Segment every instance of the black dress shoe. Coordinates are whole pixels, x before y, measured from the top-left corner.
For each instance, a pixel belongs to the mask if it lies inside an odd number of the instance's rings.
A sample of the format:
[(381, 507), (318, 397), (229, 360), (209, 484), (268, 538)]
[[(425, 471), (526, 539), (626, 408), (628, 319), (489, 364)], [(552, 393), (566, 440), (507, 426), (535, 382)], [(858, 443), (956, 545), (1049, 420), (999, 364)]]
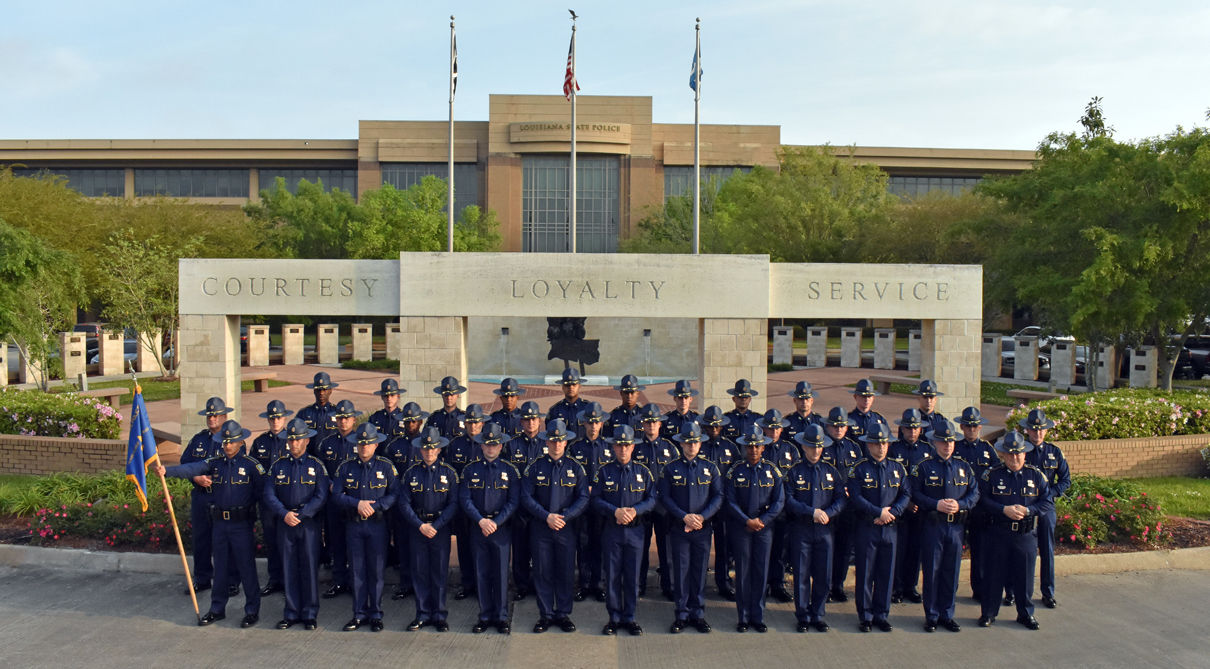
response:
[(986, 628), (991, 626), (995, 622), (995, 618), (990, 616), (983, 615), (978, 618), (977, 624), (979, 627)]
[(793, 601), (793, 597), (787, 590), (784, 585), (774, 585), (769, 587), (769, 595), (773, 597), (780, 602), (785, 603)]
[(594, 598), (599, 602), (606, 602), (607, 597), (605, 591), (601, 588), (595, 588), (594, 591)]
[(952, 619), (943, 619), (939, 621), (940, 626), (946, 629), (951, 632), (961, 632), (961, 625)]
[(842, 603), (849, 601), (847, 595), (843, 589), (834, 589), (829, 594), (829, 600), (833, 602)]
[(479, 620), (475, 624), (471, 629), (473, 634), (479, 634), (483, 633), (488, 629), (489, 625), (487, 621)]
[(450, 628), (447, 621), (442, 620), (432, 624), (436, 632), (443, 633), (448, 632)]
[(796, 632), (801, 633), (805, 633), (809, 631), (810, 627), (810, 623), (799, 621), (796, 626)]
[(343, 627), (343, 631), (355, 631), (359, 629), (365, 623), (364, 619), (354, 618), (348, 621)]
[(1041, 603), (1046, 607), (1052, 609), (1057, 608), (1057, 603), (1056, 599), (1052, 596), (1043, 596), (1041, 599)]
[(873, 621), (874, 625), (879, 629), (884, 632), (891, 632), (893, 628), (892, 624), (888, 620), (884, 619), (878, 619)]
[(602, 630), (602, 634), (608, 636), (616, 636), (618, 624), (611, 621), (604, 626)]
[[(200, 583), (194, 582), (192, 585), (192, 592), (197, 593), (207, 590), (211, 589), (211, 584), (209, 582), (205, 583)], [(190, 593), (190, 588), (188, 587), (181, 592), (186, 595)]]
[(218, 621), (225, 619), (225, 613), (218, 613), (208, 612), (201, 617), (198, 622), (198, 626), (206, 626)]
[(1036, 631), (1040, 629), (1040, 626), (1037, 620), (1032, 615), (1027, 617), (1017, 617), (1016, 622), (1030, 630)]
[(278, 592), (284, 592), (284, 587), (280, 584), (270, 583), (263, 588), (260, 592), (261, 596), (268, 596)]
[(746, 633), (750, 626), (746, 623), (737, 623), (736, 628), (736, 633)]
[(522, 589), (517, 589), (513, 596), (513, 601), (521, 601), (525, 599), (528, 594), (526, 590)]
[(383, 631), (384, 627), (384, 623), (382, 619), (374, 619), (370, 621), (370, 628), (372, 632), (379, 632)]
[(575, 632), (577, 628), (573, 621), (569, 617), (565, 617), (552, 622), (563, 631), (568, 633)]
[(349, 592), (349, 589), (346, 585), (335, 584), (331, 586), (322, 594), (322, 598), (327, 599), (331, 599)]
[(909, 590), (903, 592), (903, 597), (910, 602), (915, 603), (922, 603), (922, 596), (917, 590), (913, 589)]
[(936, 631), (938, 626), (936, 621), (926, 621), (923, 627), (924, 631), (928, 633), (932, 633)]
[(509, 635), (511, 632), (511, 626), (509, 620), (501, 620), (503, 621), (498, 621), (496, 627), (499, 634)]
[(245, 629), (253, 626), (257, 624), (259, 620), (258, 614), (248, 614), (243, 617), (240, 624), (240, 627)]
[(642, 636), (644, 633), (644, 631), (640, 624), (636, 622), (631, 622), (626, 625), (628, 631), (631, 636)]
[(899, 592), (894, 592), (891, 597), (891, 604), (899, 604), (903, 602), (903, 594)]
[(392, 595), (392, 600), (401, 600), (406, 598), (412, 594), (413, 590), (407, 587), (399, 586), (394, 591)]
[(861, 621), (858, 627), (859, 631), (863, 633), (869, 633), (872, 629), (872, 623), (869, 621)]
[(454, 600), (460, 601), (465, 599), (474, 594), (475, 594), (475, 590), (470, 588), (461, 588), (454, 596)]
[(762, 622), (752, 623), (751, 627), (757, 632), (762, 634), (767, 632), (768, 628), (766, 624)]
[(685, 631), (685, 627), (690, 623), (686, 620), (674, 620), (668, 628), (668, 634), (679, 634)]
[(824, 633), (830, 631), (830, 625), (822, 620), (818, 620), (811, 624), (819, 632)]
[(428, 624), (427, 621), (417, 618), (409, 622), (405, 629), (408, 631), (415, 631), (419, 630)]
[(721, 596), (725, 599), (729, 601), (735, 601), (736, 595), (735, 591), (733, 587), (727, 587), (719, 591)]
[(712, 629), (709, 623), (703, 618), (692, 618), (688, 620), (689, 625), (695, 628), (700, 633), (710, 633)]
[(574, 602), (580, 602), (584, 601), (587, 597), (587, 593), (585, 589), (581, 588), (575, 590), (573, 597)]
[(275, 626), (277, 628), (275, 629), (284, 630), (288, 629), (298, 622), (286, 619), (278, 621)]
[(228, 593), (229, 597), (237, 597), (240, 593), (240, 585), (229, 585), (228, 588)]
[(317, 621), (314, 619), (307, 619), (304, 623), (304, 629), (310, 631), (316, 630), (318, 626), (317, 625)]
[(1002, 604), (1005, 606), (1009, 606), (1013, 605), (1015, 601), (1015, 597), (1012, 593), (1008, 593), (1003, 597)]
[(533, 633), (538, 634), (543, 633), (548, 630), (550, 625), (550, 621), (544, 618), (539, 618), (532, 628)]

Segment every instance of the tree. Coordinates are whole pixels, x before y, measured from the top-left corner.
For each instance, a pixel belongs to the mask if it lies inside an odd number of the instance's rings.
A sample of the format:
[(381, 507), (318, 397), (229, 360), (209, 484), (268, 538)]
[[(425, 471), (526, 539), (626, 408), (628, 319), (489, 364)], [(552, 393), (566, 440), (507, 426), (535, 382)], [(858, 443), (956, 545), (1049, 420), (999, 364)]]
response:
[(29, 232), (9, 225), (0, 218), (0, 338), (11, 339), (18, 349), (22, 358), (33, 363), (37, 383), (44, 391), (49, 387), (52, 353), (57, 348), (56, 334), (68, 328), (74, 320), (75, 307), (82, 295), (82, 283), (76, 260), (70, 253), (53, 248)]

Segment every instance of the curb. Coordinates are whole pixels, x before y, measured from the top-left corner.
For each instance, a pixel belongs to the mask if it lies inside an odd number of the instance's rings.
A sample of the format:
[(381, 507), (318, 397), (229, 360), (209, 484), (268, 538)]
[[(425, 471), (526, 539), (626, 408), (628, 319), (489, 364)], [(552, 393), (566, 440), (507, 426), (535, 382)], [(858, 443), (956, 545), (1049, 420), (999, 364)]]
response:
[[(0, 567), (38, 567), (96, 572), (102, 573), (111, 572), (165, 574), (179, 574), (181, 570), (180, 556), (176, 554), (157, 554), (36, 547), (0, 543)], [(1056, 575), (1106, 574), (1139, 571), (1162, 570), (1210, 570), (1210, 546), (1193, 548), (1086, 555), (1060, 555), (1055, 558)], [(263, 557), (256, 560), (261, 571), (268, 565)], [(969, 561), (964, 559), (963, 572)]]

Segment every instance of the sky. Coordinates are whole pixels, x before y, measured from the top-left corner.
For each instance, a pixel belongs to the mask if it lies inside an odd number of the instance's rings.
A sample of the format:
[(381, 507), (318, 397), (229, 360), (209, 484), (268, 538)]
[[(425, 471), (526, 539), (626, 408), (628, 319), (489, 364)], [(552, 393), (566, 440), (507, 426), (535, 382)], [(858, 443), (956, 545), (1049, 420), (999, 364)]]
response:
[(783, 143), (905, 147), (1032, 149), (1051, 131), (1074, 131), (1088, 99), (1100, 95), (1106, 119), (1120, 139), (1139, 139), (1207, 123), (1210, 2), (1043, 2), (1036, 0), (658, 1), (566, 2), (262, 1), (184, 3), (156, 1), (23, 3), (0, 0), (7, 7), (0, 22), (0, 139), (136, 138), (355, 139), (359, 120), (444, 120), (448, 118), (449, 15), (455, 15), (460, 61), (455, 120), (487, 121), (489, 94), (560, 94), (570, 35), (569, 5), (579, 14), (576, 71), (583, 95), (651, 96), (656, 123), (693, 123), (694, 105), (688, 82), (694, 45), (694, 18), (701, 18), (702, 67), (701, 123), (779, 125)]

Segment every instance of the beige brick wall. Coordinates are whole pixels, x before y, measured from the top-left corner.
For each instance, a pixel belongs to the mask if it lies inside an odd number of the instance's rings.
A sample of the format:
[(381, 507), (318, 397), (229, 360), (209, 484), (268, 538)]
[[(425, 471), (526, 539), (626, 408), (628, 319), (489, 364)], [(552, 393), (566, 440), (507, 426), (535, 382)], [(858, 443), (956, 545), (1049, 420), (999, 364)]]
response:
[(121, 440), (95, 439), (76, 439), (12, 435), (2, 434), (0, 438), (0, 473), (11, 474), (37, 475), (64, 472), (93, 473), (124, 469), (126, 443)]
[(702, 397), (700, 403), (701, 408), (714, 404), (726, 410), (733, 409), (733, 404), (726, 390), (733, 387), (736, 380), (746, 377), (760, 394), (754, 398), (750, 407), (754, 411), (764, 412), (765, 408), (767, 373), (767, 340), (765, 319), (711, 319), (702, 319), (700, 336)]
[(1210, 444), (1210, 434), (1132, 439), (1069, 441), (1054, 442), (1063, 452), (1073, 474), (1080, 473), (1117, 477), (1198, 476), (1205, 474), (1206, 469), (1199, 451)]
[[(440, 397), (431, 390), (446, 376), (456, 376), (464, 385), (467, 377), (466, 348), (466, 319), (459, 317), (415, 317), (405, 316), (400, 319), (399, 349), (400, 357), (400, 384), (409, 390), (408, 399), (417, 402), (425, 411), (434, 411), (442, 406)], [(460, 398), (460, 406), (466, 407), (466, 394)]]

